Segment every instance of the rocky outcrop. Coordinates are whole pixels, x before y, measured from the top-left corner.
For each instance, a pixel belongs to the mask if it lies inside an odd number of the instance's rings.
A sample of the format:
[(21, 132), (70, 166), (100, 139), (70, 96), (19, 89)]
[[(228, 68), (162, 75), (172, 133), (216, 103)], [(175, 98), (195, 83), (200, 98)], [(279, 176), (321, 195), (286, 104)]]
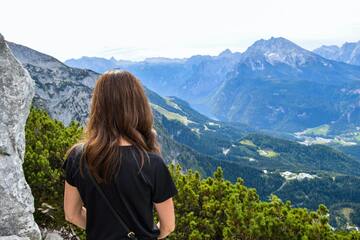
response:
[(2, 35), (0, 35), (0, 110), (0, 207), (0, 236), (9, 236), (8, 239), (16, 239), (11, 235), (15, 235), (33, 240), (41, 238), (40, 230), (35, 222), (33, 217), (34, 207), (34, 200), (29, 187), (25, 179), (22, 165), (24, 160), (25, 144), (25, 126), (26, 120), (29, 114), (31, 102), (34, 95), (34, 83), (29, 74), (15, 58), (8, 47)]
[(73, 119), (81, 123), (85, 123), (88, 115), (89, 101), (91, 97), (92, 89), (99, 74), (92, 71), (68, 67), (58, 60), (50, 56), (24, 46), (10, 42), (6, 42), (14, 55), (28, 72), (36, 84), (35, 93), (33, 101), (33, 105), (47, 111), (53, 119), (61, 120), (67, 127)]

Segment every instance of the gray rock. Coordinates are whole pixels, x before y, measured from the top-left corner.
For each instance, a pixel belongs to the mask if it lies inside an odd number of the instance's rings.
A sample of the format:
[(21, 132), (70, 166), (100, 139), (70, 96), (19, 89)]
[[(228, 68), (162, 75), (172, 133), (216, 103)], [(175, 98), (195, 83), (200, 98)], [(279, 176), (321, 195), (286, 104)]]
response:
[(0, 236), (8, 236), (15, 235), (23, 237), (27, 237), (32, 240), (41, 239), (40, 231), (33, 218), (34, 206), (34, 200), (30, 188), (25, 179), (22, 165), (24, 160), (25, 144), (25, 126), (26, 120), (29, 114), (31, 102), (34, 95), (34, 83), (29, 74), (15, 58), (8, 47), (2, 35), (0, 33), (0, 110), (1, 108), (0, 117)]
[(8, 236), (0, 237), (0, 240), (29, 240), (29, 238), (27, 237), (21, 237), (14, 235), (10, 235), (12, 236)]
[(51, 232), (47, 234), (45, 238), (45, 240), (63, 240), (63, 239), (60, 235), (59, 233), (55, 232)]

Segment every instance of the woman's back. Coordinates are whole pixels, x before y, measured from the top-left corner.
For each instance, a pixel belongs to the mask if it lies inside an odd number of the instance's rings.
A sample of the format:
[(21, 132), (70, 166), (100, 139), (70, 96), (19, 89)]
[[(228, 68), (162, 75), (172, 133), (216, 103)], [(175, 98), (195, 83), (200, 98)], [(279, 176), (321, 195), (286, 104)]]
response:
[[(114, 178), (109, 184), (100, 184), (100, 186), (114, 208), (132, 231), (135, 232), (138, 239), (157, 239), (159, 231), (153, 222), (153, 203), (160, 203), (174, 196), (177, 192), (167, 167), (161, 156), (155, 153), (148, 153), (149, 157), (149, 161), (145, 160), (140, 172), (140, 157), (137, 150), (133, 145), (121, 146), (119, 145), (121, 165)], [(106, 239), (106, 240), (126, 238), (127, 232), (122, 227), (109, 208), (102, 197), (98, 192), (88, 176), (88, 171), (84, 171), (84, 178), (80, 173), (80, 159), (82, 151), (81, 144), (70, 152), (63, 166), (66, 173), (66, 181), (71, 185), (78, 189), (82, 200), (86, 209), (86, 227), (87, 239)]]
[[(128, 235), (120, 221), (116, 221), (116, 216), (91, 180), (98, 182), (110, 201), (110, 203), (119, 214), (129, 229), (140, 239), (163, 238), (170, 234), (175, 228), (175, 216), (172, 196), (177, 192), (169, 172), (163, 160), (160, 156), (161, 147), (157, 140), (152, 111), (144, 89), (139, 79), (129, 72), (116, 70), (106, 72), (97, 79), (92, 95), (89, 117), (80, 140), (67, 151), (64, 166), (66, 173), (64, 196), (64, 204), (65, 218), (70, 222), (86, 230), (88, 239), (103, 240), (119, 239)], [(153, 205), (159, 215), (160, 231), (153, 226)], [(93, 179), (89, 178), (90, 174)]]

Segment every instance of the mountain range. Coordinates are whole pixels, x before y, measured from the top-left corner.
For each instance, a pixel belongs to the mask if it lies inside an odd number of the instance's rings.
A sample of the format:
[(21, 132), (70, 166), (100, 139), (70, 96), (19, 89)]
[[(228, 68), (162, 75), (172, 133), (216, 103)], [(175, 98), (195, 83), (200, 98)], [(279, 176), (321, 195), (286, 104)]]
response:
[(319, 48), (315, 49), (313, 52), (325, 58), (350, 64), (356, 65), (360, 65), (360, 41), (356, 42), (348, 42), (344, 43), (341, 47), (334, 45), (324, 45)]
[[(340, 211), (351, 203), (356, 214), (360, 204), (359, 178), (360, 160), (335, 149), (322, 145), (306, 145), (291, 141), (269, 136), (249, 125), (237, 121), (231, 122), (211, 119), (192, 108), (192, 105), (177, 96), (163, 97), (146, 87), (146, 93), (150, 100), (155, 118), (155, 125), (166, 161), (179, 162), (186, 169), (198, 169), (204, 176), (208, 176), (219, 166), (223, 167), (225, 177), (233, 182), (239, 177), (244, 179), (247, 186), (256, 188), (260, 196), (265, 200), (271, 193), (275, 193), (285, 200), (291, 200), (294, 205), (307, 207), (315, 209), (321, 202), (330, 207), (331, 212)], [(54, 118), (68, 125), (73, 119), (85, 124), (87, 118), (92, 89), (99, 74), (94, 71), (70, 67), (47, 55), (14, 43), (8, 43), (13, 53), (28, 71), (36, 84), (34, 106), (44, 109)], [(227, 70), (236, 67), (252, 71), (251, 64), (255, 63), (254, 70), (259, 66), (257, 62), (249, 62), (245, 55), (226, 50), (218, 56), (196, 56), (185, 60), (153, 59), (140, 63), (126, 63), (129, 68), (140, 71), (143, 67), (143, 72), (152, 75), (155, 68), (163, 78), (163, 83), (172, 87), (166, 76), (175, 77), (186, 85), (192, 85), (200, 89), (210, 76), (217, 75), (222, 87), (230, 79), (236, 79), (236, 71), (231, 73)], [(285, 64), (284, 69), (302, 68), (307, 69), (312, 66), (303, 67), (303, 59), (309, 61), (314, 58), (322, 58), (297, 48), (302, 54), (285, 59), (280, 54), (278, 59), (267, 60), (262, 64)], [(259, 52), (251, 50), (247, 53), (261, 57), (265, 55), (261, 49), (268, 47), (263, 40), (258, 43)], [(338, 217), (351, 223), (351, 220), (339, 213), (332, 219), (334, 227), (339, 225)], [(192, 68), (192, 78), (181, 79), (182, 74)], [(283, 39), (272, 39), (275, 41), (280, 40), (278, 44), (292, 44)], [(340, 63), (338, 68), (350, 69), (347, 64)], [(153, 74), (153, 84), (159, 84)], [(210, 97), (207, 89), (203, 96)], [(194, 84), (193, 79), (198, 79), (198, 83)], [(217, 88), (212, 94), (218, 95)], [(188, 92), (188, 97), (195, 93)], [(214, 83), (214, 87), (220, 83)]]
[(304, 49), (289, 40), (280, 37), (257, 41), (242, 53), (233, 52), (226, 50), (217, 56), (204, 56), (198, 55), (185, 59), (150, 59), (139, 62), (129, 62), (101, 59), (83, 58), (69, 60), (65, 62), (71, 66), (92, 69), (100, 72), (113, 68), (126, 69), (136, 74), (148, 88), (164, 96), (174, 96), (188, 101), (193, 108), (211, 118), (223, 121), (237, 122), (249, 125), (256, 129), (263, 129), (280, 132), (298, 132), (317, 127), (325, 124), (329, 125), (328, 135), (335, 135), (358, 131), (357, 128), (360, 124), (360, 67), (353, 65), (325, 58), (313, 52)]

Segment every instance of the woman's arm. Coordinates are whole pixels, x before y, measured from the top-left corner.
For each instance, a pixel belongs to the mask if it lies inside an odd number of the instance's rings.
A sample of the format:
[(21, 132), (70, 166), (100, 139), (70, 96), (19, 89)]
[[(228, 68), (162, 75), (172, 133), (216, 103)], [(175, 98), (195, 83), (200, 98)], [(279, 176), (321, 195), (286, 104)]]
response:
[(66, 220), (83, 229), (87, 228), (86, 227), (86, 208), (83, 207), (83, 203), (80, 195), (76, 187), (75, 187), (71, 185), (65, 181), (64, 200), (64, 208), (65, 218)]
[(175, 230), (175, 217), (174, 206), (172, 198), (170, 198), (160, 203), (154, 203), (157, 212), (159, 217), (160, 222), (159, 220), (158, 226), (160, 229), (160, 234), (157, 239), (162, 239), (169, 235), (169, 234)]

